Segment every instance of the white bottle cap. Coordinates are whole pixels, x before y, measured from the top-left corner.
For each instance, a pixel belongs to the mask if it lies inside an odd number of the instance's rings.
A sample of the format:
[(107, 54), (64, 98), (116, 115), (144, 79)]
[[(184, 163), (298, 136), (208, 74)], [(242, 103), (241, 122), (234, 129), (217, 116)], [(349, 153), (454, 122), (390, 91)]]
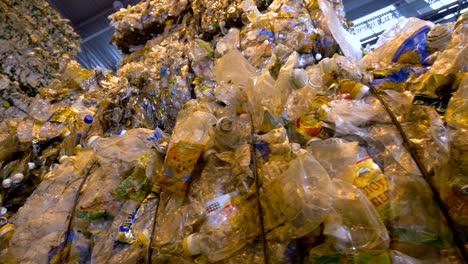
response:
[(1, 207), (0, 211), (0, 215), (3, 216), (5, 213), (6, 215), (7, 209), (5, 207)]
[(368, 86), (364, 85), (365, 86), (362, 86), (358, 93), (356, 95), (354, 99), (362, 99), (367, 93), (368, 95), (368, 93), (370, 89)]
[(35, 169), (36, 167), (35, 163), (31, 162), (29, 162), (28, 165), (28, 169), (31, 170)]
[(18, 183), (22, 182), (24, 178), (24, 174), (22, 173), (19, 173), (15, 174), (12, 178), (12, 182), (14, 183)]
[(93, 136), (89, 138), (87, 144), (88, 147), (93, 147), (94, 144), (97, 139), (101, 137), (99, 136)]
[(12, 182), (8, 177), (6, 180), (5, 178), (2, 182), (2, 186), (5, 188), (10, 188), (12, 184)]
[(64, 155), (59, 158), (59, 163), (63, 164), (61, 163), (65, 162), (63, 161), (69, 157), (70, 156)]
[(318, 61), (319, 61), (323, 58), (322, 54), (318, 53), (315, 55), (315, 59)]

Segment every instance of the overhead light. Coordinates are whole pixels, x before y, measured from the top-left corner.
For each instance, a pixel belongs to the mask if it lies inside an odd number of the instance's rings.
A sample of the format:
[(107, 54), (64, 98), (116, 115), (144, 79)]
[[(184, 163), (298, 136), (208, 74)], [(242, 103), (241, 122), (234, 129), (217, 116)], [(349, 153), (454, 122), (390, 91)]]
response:
[(393, 5), (391, 5), (376, 11), (370, 14), (364, 16), (353, 21), (355, 25), (357, 25), (370, 19), (377, 17), (390, 11), (396, 10), (395, 6)]
[(447, 15), (443, 18), (446, 20), (447, 20), (455, 16), (456, 15), (452, 13), (452, 14)]
[(113, 8), (118, 11), (119, 10), (124, 7), (123, 3), (122, 2), (117, 0), (118, 1), (114, 1), (113, 4)]

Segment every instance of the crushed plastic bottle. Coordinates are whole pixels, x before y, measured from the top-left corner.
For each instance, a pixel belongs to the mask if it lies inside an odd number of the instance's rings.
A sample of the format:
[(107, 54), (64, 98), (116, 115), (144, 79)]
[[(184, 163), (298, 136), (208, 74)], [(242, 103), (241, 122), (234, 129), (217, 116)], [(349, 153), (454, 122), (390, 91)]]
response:
[(210, 216), (204, 224), (200, 227), (200, 231), (192, 234), (185, 238), (183, 242), (185, 251), (191, 255), (197, 255), (203, 253), (212, 262), (218, 261), (230, 256), (259, 235), (261, 234), (260, 221), (257, 212), (257, 201), (253, 199), (238, 197), (237, 199), (233, 199), (230, 204), (225, 204), (224, 209)]
[(164, 172), (159, 181), (161, 187), (182, 196), (186, 193), (188, 185), (191, 179), (191, 174), (208, 140), (208, 131), (210, 127), (216, 123), (216, 119), (212, 114), (204, 112), (197, 111), (192, 113), (185, 112), (181, 112), (169, 144), (168, 151), (164, 164), (165, 164)]
[(466, 12), (459, 16), (455, 25), (451, 40), (446, 49), (440, 54), (435, 62), (433, 68), (432, 66), (429, 72), (439, 74), (447, 74), (467, 71), (467, 67), (464, 61), (466, 57), (467, 44), (466, 38), (468, 27), (468, 16)]
[(332, 181), (335, 189), (335, 193), (333, 201), (333, 206), (334, 212), (330, 214), (325, 221), (324, 234), (330, 237), (333, 242), (334, 247), (340, 251), (347, 252), (376, 249), (388, 249), (390, 238), (384, 225), (377, 212), (369, 201), (366, 199), (364, 194), (350, 183), (336, 179)]
[[(265, 209), (272, 210), (265, 213), (277, 221), (269, 219), (263, 221), (272, 229), (267, 235), (267, 238), (273, 240), (284, 241), (301, 237), (306, 235), (318, 227), (325, 219), (331, 209), (331, 198), (332, 186), (327, 173), (310, 154), (305, 151), (299, 151), (295, 158), (289, 163), (289, 168), (285, 170), (281, 176), (271, 179), (273, 181), (262, 186), (267, 197), (264, 198), (273, 203), (268, 205)], [(278, 201), (270, 196), (277, 196)], [(284, 224), (281, 223), (279, 219), (283, 219)]]

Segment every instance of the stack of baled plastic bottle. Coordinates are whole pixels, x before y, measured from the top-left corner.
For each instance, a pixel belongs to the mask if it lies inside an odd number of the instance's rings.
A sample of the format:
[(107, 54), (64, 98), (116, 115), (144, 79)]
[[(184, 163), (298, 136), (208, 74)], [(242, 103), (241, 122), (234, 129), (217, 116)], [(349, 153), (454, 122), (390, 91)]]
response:
[(0, 2), (0, 20), (2, 24), (0, 31), (0, 76), (5, 75), (13, 82), (17, 82), (23, 91), (30, 95), (35, 95), (38, 89), (49, 84), (57, 77), (56, 74), (62, 72), (69, 60), (77, 57), (79, 37), (68, 24), (66, 20), (61, 18), (58, 12), (53, 9), (46, 1), (40, 0), (23, 1), (19, 0), (4, 0)]
[(32, 102), (26, 117), (5, 119), (0, 124), (2, 195), (2, 213), (0, 231), (0, 263), (412, 263), (463, 263), (468, 247), (467, 111), (468, 83), (466, 76), (467, 15), (461, 15), (456, 23), (437, 25), (414, 18), (402, 19), (379, 38), (376, 49), (363, 57), (360, 45), (348, 31), (341, 1), (322, 0), (228, 1), (146, 1), (113, 14), (116, 44), (127, 52), (115, 76), (83, 69), (73, 62), (56, 81), (40, 90)]

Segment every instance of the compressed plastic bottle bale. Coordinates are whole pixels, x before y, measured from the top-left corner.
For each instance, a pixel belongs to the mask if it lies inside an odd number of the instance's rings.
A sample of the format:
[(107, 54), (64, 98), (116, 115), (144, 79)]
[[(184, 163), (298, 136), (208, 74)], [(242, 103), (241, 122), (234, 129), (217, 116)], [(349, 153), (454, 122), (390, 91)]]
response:
[[(405, 78), (408, 73), (415, 69), (407, 70), (403, 68), (396, 72), (391, 72), (387, 76), (388, 82), (379, 82), (377, 87), (383, 90), (384, 99), (403, 127), (406, 135), (411, 142), (417, 157), (430, 175), (430, 181), (449, 208), (449, 213), (456, 223), (461, 223), (462, 213), (452, 213), (460, 208), (460, 212), (464, 209), (453, 205), (463, 200), (462, 190), (463, 181), (458, 172), (450, 167), (452, 157), (459, 159), (458, 151), (450, 152), (450, 143), (450, 137), (454, 130), (463, 135), (463, 129), (453, 129), (449, 121), (445, 127), (440, 115), (447, 111), (445, 117), (452, 121), (452, 108), (446, 106), (452, 102), (450, 89), (464, 89), (463, 80), (460, 84), (456, 79), (464, 77), (452, 74), (447, 75), (426, 73), (413, 80), (408, 78), (406, 85), (419, 88), (406, 91), (394, 83), (390, 82), (392, 78), (395, 82), (398, 77)], [(456, 224), (462, 241), (467, 241), (463, 225)], [(401, 155), (399, 159), (403, 167), (408, 168), (408, 159)], [(456, 144), (463, 149), (463, 144)], [(393, 148), (394, 154), (398, 148)], [(425, 105), (431, 105), (433, 108)]]
[[(384, 33), (384, 35), (391, 35), (392, 38), (383, 43), (373, 51), (364, 57), (363, 57), (361, 62), (364, 67), (369, 68), (380, 68), (388, 66), (393, 62), (399, 62), (419, 65), (424, 64), (424, 60), (430, 55), (425, 46), (425, 34), (435, 25), (431, 22), (421, 20), (417, 18), (406, 18), (400, 20), (395, 26), (387, 30), (388, 32)], [(424, 43), (424, 45), (417, 45), (417, 43)], [(393, 31), (396, 33), (389, 33)]]
[(242, 12), (241, 5), (242, 1), (240, 0), (231, 1), (215, 0), (204, 0), (202, 1), (197, 1), (192, 3), (192, 9), (195, 13), (200, 15), (201, 25), (201, 30), (207, 33), (212, 34), (221, 30), (225, 30), (225, 27), (229, 28), (237, 24), (241, 21), (241, 16)]
[[(81, 190), (75, 211), (74, 218), (71, 223), (71, 231), (77, 234), (87, 234), (84, 238), (72, 241), (70, 259), (77, 258), (81, 261), (107, 261), (111, 259), (131, 260), (144, 259), (143, 250), (139, 250), (140, 245), (148, 246), (148, 242), (151, 238), (152, 224), (157, 203), (153, 200), (156, 196), (149, 197), (153, 176), (153, 170), (147, 170), (148, 164), (155, 163), (149, 159), (161, 157), (151, 154), (156, 150), (150, 150), (150, 141), (149, 136), (154, 132), (144, 129), (129, 130), (125, 135), (109, 138), (96, 138), (92, 144), (100, 166), (89, 175), (86, 183)], [(142, 227), (141, 219), (149, 221)], [(89, 254), (83, 254), (84, 248), (89, 249)], [(114, 248), (115, 243), (119, 243), (119, 247)], [(158, 163), (162, 166), (162, 160)]]
[[(423, 260), (428, 259), (441, 259), (456, 257), (458, 256), (453, 247), (453, 243), (449, 229), (438, 206), (431, 197), (432, 194), (427, 182), (423, 179), (418, 169), (408, 152), (406, 155), (398, 155), (396, 150), (401, 147), (398, 131), (390, 126), (371, 129), (372, 138), (383, 144), (388, 151), (379, 154), (379, 159), (383, 159), (385, 162), (383, 169), (385, 175), (394, 186), (389, 188), (390, 206), (390, 217), (386, 224), (393, 242), (391, 248), (413, 257)], [(409, 217), (401, 217), (413, 207), (421, 208), (420, 213), (416, 220)], [(414, 197), (414, 193), (418, 193), (418, 196)], [(382, 203), (380, 199), (378, 205)]]
[[(189, 46), (188, 41), (193, 39), (188, 35), (184, 37), (188, 40), (179, 39), (177, 29), (149, 42), (140, 52), (144, 52), (145, 56), (136, 55), (128, 58), (127, 63), (116, 73), (122, 80), (118, 82), (122, 89), (114, 91), (113, 96), (119, 98), (120, 105), (113, 104), (108, 106), (114, 106), (114, 117), (109, 121), (113, 123), (109, 129), (111, 133), (115, 133), (119, 130), (131, 127), (144, 127), (152, 129), (160, 127), (167, 131), (173, 128), (177, 114), (182, 108), (185, 102), (190, 99), (192, 95), (191, 85), (193, 76), (190, 71), (190, 63), (188, 58)], [(136, 95), (130, 97), (130, 93)]]
[[(242, 25), (242, 10), (241, 5), (243, 1), (239, 0), (233, 1), (215, 0), (191, 1), (178, 1), (176, 5), (169, 1), (152, 0), (123, 8), (110, 16), (111, 25), (116, 29), (112, 40), (116, 45), (126, 53), (134, 46), (143, 44), (154, 36), (163, 32), (166, 26), (172, 25), (182, 17), (189, 13), (193, 14), (201, 28), (201, 32), (212, 36), (221, 31), (225, 32), (229, 28)], [(271, 1), (256, 0), (254, 4), (263, 10), (268, 6)]]
[[(326, 17), (333, 17), (333, 11), (339, 10), (342, 5), (340, 0), (339, 3), (333, 3), (333, 8), (327, 9), (326, 15), (323, 8), (328, 6), (326, 3), (319, 7), (318, 4), (304, 3), (297, 1), (274, 1), (269, 7), (266, 13), (261, 14), (257, 11), (251, 1), (250, 5), (244, 5), (244, 11), (249, 19), (249, 23), (246, 24), (241, 32), (241, 46), (246, 56), (252, 64), (258, 67), (264, 64), (271, 54), (272, 51), (276, 45), (283, 44), (302, 54), (312, 54), (312, 59), (304, 65), (314, 64), (316, 60), (333, 55), (336, 51), (336, 43), (328, 24), (321, 22), (331, 20)], [(340, 15), (340, 18), (334, 17), (334, 25), (339, 28), (344, 22), (344, 15)], [(341, 29), (343, 35), (347, 31), (345, 29)], [(344, 44), (349, 44), (345, 39)]]
[(163, 261), (176, 261), (179, 263), (193, 263), (193, 258), (184, 253), (184, 247), (183, 243), (184, 237), (190, 234), (201, 217), (197, 207), (184, 203), (183, 199), (173, 194), (163, 192), (158, 210), (157, 222), (155, 232), (153, 239), (153, 251), (152, 260), (156, 262)]
[(190, 1), (185, 0), (176, 2), (176, 4), (168, 0), (152, 0), (138, 3), (137, 5), (129, 6), (125, 9), (121, 9), (115, 13), (109, 16), (110, 24), (116, 29), (111, 41), (115, 43), (117, 47), (127, 52), (131, 46), (135, 46), (143, 44), (153, 36), (162, 33), (166, 25), (170, 25), (176, 21), (188, 10)]
[[(68, 220), (74, 205), (74, 200), (78, 191), (83, 178), (81, 174), (82, 170), (88, 165), (92, 158), (89, 151), (83, 153), (77, 158), (59, 166), (56, 171), (50, 173), (49, 175), (34, 192), (29, 199), (27, 204), (20, 209), (16, 218), (17, 230), (11, 239), (7, 253), (2, 262), (6, 263), (25, 262), (43, 262), (48, 261), (51, 248), (55, 248), (59, 249), (65, 233), (68, 227)], [(55, 193), (62, 193), (62, 195), (56, 197)]]
[(157, 209), (158, 198), (156, 194), (149, 194), (145, 200), (138, 204), (131, 200), (126, 201), (112, 223), (104, 234), (98, 238), (93, 248), (92, 261), (117, 262), (137, 262), (144, 261), (147, 257), (153, 224), (155, 220), (155, 212)]
[(46, 1), (35, 1), (31, 3), (27, 3), (20, 1), (10, 1), (0, 3), (1, 16), (1, 20), (5, 21), (5, 27), (2, 28), (2, 48), (0, 52), (2, 58), (1, 61), (2, 66), (1, 71), (11, 79), (20, 83), (23, 91), (30, 96), (34, 96), (39, 88), (50, 83), (54, 79), (54, 75), (63, 71), (59, 66), (65, 60), (76, 57), (78, 50), (78, 36), (67, 23)]
[[(201, 32), (212, 35), (220, 31), (224, 33), (231, 27), (240, 27), (242, 24), (243, 14), (243, 10), (242, 6), (244, 1), (242, 0), (229, 1), (221, 0), (204, 0), (192, 2), (191, 8), (195, 14), (199, 14), (201, 22)], [(265, 1), (253, 0), (255, 1), (250, 1), (255, 8), (265, 9), (271, 1)]]

